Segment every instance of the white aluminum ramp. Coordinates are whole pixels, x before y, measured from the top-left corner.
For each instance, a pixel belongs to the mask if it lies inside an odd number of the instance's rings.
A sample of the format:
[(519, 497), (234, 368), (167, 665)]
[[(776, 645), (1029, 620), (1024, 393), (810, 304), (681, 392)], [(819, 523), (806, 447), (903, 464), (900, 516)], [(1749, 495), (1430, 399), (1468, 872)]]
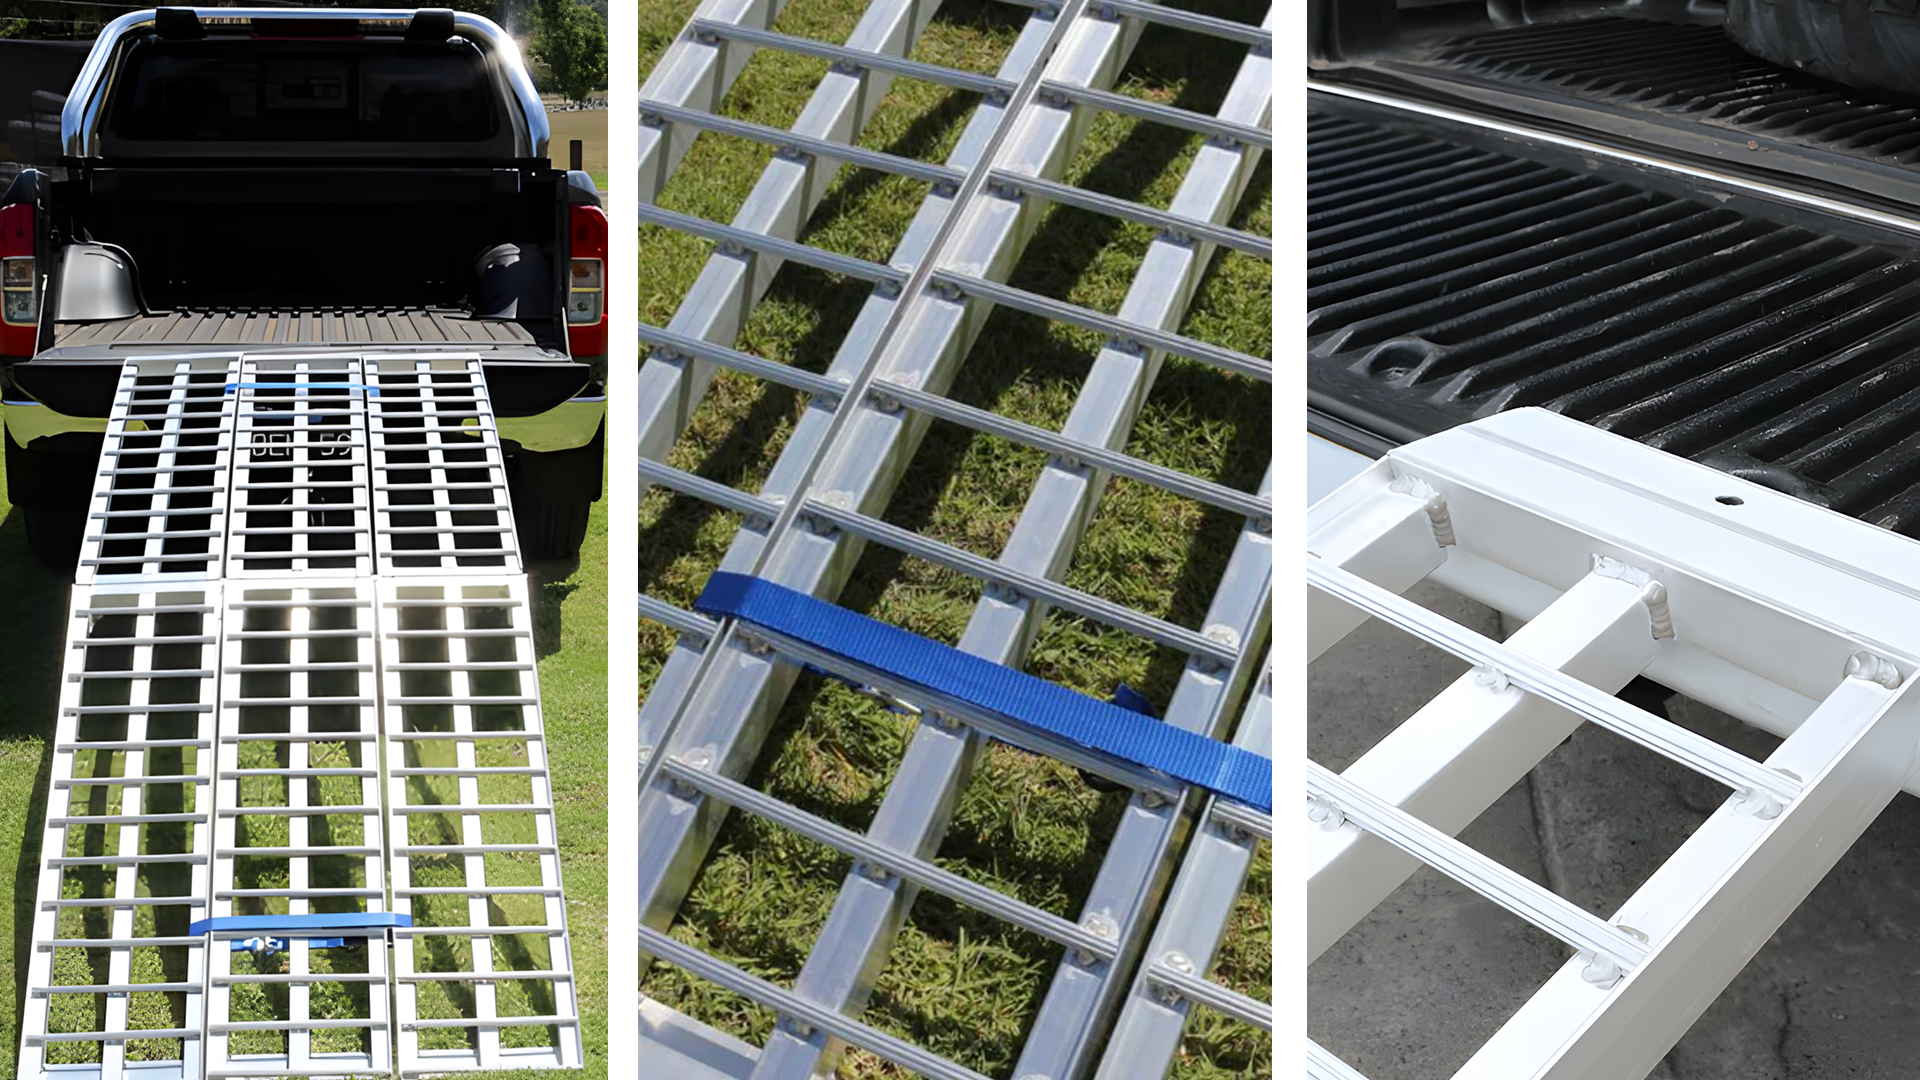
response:
[[(640, 481), (743, 518), (719, 569), (755, 574), (822, 598), (838, 595), (863, 547), (883, 548), (981, 585), (961, 649), (1018, 668), (1051, 611), (1089, 620), (1147, 652), (1171, 650), (1180, 673), (1164, 719), (1188, 730), (1227, 738), (1264, 657), (1271, 578), (1270, 477), (1244, 491), (1122, 452), (1167, 356), (1243, 377), (1257, 394), (1271, 378), (1271, 363), (1179, 332), (1190, 300), (1218, 250), (1271, 260), (1271, 241), (1227, 225), (1267, 147), (1273, 83), (1269, 21), (1256, 26), (1128, 0), (1009, 4), (1031, 13), (993, 76), (909, 59), (938, 4), (873, 0), (843, 45), (772, 31), (779, 2), (706, 3), (641, 89), (641, 222), (711, 241), (716, 249), (666, 327), (642, 326)], [(1079, 912), (1063, 918), (945, 872), (933, 862), (987, 740), (977, 723), (891, 690), (925, 711), (870, 826), (846, 830), (745, 783), (807, 655), (645, 594), (639, 612), (681, 635), (640, 710), (642, 952), (769, 1009), (779, 1019), (758, 1047), (645, 1000), (639, 1075), (807, 1079), (831, 1071), (850, 1046), (930, 1077), (975, 1077), (973, 1070), (860, 1019), (918, 896), (937, 892), (1060, 946), (1011, 1074), (1062, 1079), (1094, 1075), (1111, 1025), (1144, 969), (1138, 962), (1202, 798), (1129, 776), (1135, 793)], [(790, 989), (682, 943), (667, 933), (727, 815), (742, 810), (853, 858), (830, 913)], [(1062, 584), (1108, 486), (1118, 477), (1194, 500), (1240, 525), (1201, 625), (1181, 626)], [(885, 510), (926, 431), (939, 422), (1048, 457), (1000, 559), (989, 559), (887, 522)], [(1051, 431), (960, 402), (949, 391), (978, 333), (999, 306), (1101, 337), (1065, 429)], [(1005, 284), (1048, 204), (1153, 229), (1147, 253), (1119, 311), (1111, 315)], [(666, 463), (719, 370), (797, 390), (808, 402), (757, 492), (721, 484)], [(754, 355), (738, 343), (742, 326), (787, 261), (872, 286), (823, 375)], [(1205, 137), (1169, 207), (1155, 208), (1058, 181), (1098, 113), (1109, 110)], [(926, 196), (885, 265), (797, 241), (842, 165), (925, 184)], [(1148, 24), (1233, 44), (1238, 72), (1214, 114), (1163, 106), (1109, 91)], [(698, 133), (768, 145), (777, 152), (727, 225), (653, 206)], [(978, 95), (951, 153), (939, 164), (864, 148), (861, 133), (897, 79)], [(832, 63), (790, 130), (721, 116), (725, 92), (753, 50)], [(1184, 1001), (1148, 1043), (1166, 1052), (1149, 1074), (1168, 1068), (1190, 1004), (1205, 997), (1237, 1018), (1270, 1024), (1266, 1004), (1210, 993), (1200, 939), (1194, 973), (1153, 974), (1152, 993)], [(1191, 903), (1233, 902), (1242, 884), (1231, 860), (1203, 862), (1182, 892)]]
[[(110, 423), (71, 625), (20, 1076), (360, 1076), (581, 1064), (579, 1026), (539, 712), (526, 581), (515, 549), (499, 446), (477, 356), (332, 353), (157, 357), (127, 363)], [(188, 924), (212, 917), (342, 926), (317, 932), (217, 924), (196, 935)]]
[[(1542, 410), (1522, 408), (1394, 450), (1309, 510), (1310, 658), (1371, 617), (1475, 665), (1339, 775), (1308, 762), (1305, 821), (1310, 959), (1320, 954), (1424, 863), (1565, 944), (1572, 956), (1455, 1075), (1476, 1080), (1579, 1077), (1637, 1080), (1653, 1068), (1915, 772), (1920, 710), (1911, 690), (1920, 658), (1920, 547), (1911, 540)], [(1616, 911), (1596, 916), (1453, 838), (1583, 722), (1597, 724), (1722, 785), (1728, 798)], [(1760, 762), (1612, 696), (1643, 673), (1786, 738)], [(1398, 595), (1425, 578), (1531, 620), (1505, 642), (1496, 642)], [(1345, 1078), (1359, 1073), (1314, 1045), (1308, 1075)]]

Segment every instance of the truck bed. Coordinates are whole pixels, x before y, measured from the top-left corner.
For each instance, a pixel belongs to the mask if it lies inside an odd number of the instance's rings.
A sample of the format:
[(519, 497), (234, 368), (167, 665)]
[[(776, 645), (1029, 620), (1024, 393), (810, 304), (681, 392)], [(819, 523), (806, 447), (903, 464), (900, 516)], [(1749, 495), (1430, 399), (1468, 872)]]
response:
[(512, 320), (474, 318), (456, 309), (425, 308), (276, 310), (248, 309), (182, 310), (103, 322), (57, 324), (52, 347), (111, 347), (135, 345), (198, 343), (430, 343), (535, 345), (535, 339), (523, 326)]

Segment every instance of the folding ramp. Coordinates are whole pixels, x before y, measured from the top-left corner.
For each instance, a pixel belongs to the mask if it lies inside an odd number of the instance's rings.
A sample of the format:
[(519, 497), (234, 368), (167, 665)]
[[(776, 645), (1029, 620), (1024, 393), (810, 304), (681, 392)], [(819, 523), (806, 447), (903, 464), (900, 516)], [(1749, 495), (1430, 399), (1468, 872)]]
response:
[[(21, 1075), (170, 1076), (403, 1075), (450, 1069), (580, 1065), (579, 1032), (538, 706), (526, 582), (514, 550), (500, 454), (477, 358), (330, 354), (152, 358), (127, 362), (110, 422), (74, 603), (40, 896)], [(195, 935), (188, 924), (209, 918), (228, 921)]]
[[(1542, 410), (1523, 408), (1397, 448), (1309, 511), (1309, 660), (1371, 616), (1475, 665), (1339, 775), (1308, 761), (1305, 835), (1310, 957), (1319, 955), (1424, 862), (1566, 945), (1570, 958), (1455, 1075), (1462, 1078), (1645, 1077), (1902, 787), (1913, 790), (1920, 721), (1912, 690), (1920, 649), (1914, 541)], [(1727, 799), (1616, 911), (1596, 916), (1453, 838), (1583, 723), (1596, 723), (1725, 787)], [(1612, 696), (1641, 674), (1785, 738), (1759, 761)], [(1528, 621), (1500, 644), (1400, 596), (1424, 578)], [(1344, 1080), (1361, 1074), (1319, 1046), (1310, 1049), (1307, 1075)]]
[[(1178, 333), (1200, 279), (1221, 247), (1271, 260), (1270, 240), (1226, 226), (1270, 140), (1271, 40), (1269, 29), (1126, 0), (1015, 5), (1032, 13), (992, 77), (906, 59), (938, 5), (874, 0), (844, 46), (772, 31), (780, 3), (706, 3), (641, 88), (641, 221), (708, 240), (716, 250), (667, 327), (641, 326), (641, 481), (740, 516), (744, 522), (718, 566), (831, 600), (868, 544), (966, 576), (982, 590), (959, 648), (1018, 668), (1051, 610), (1111, 628), (1143, 651), (1170, 650), (1185, 659), (1165, 722), (1267, 753), (1271, 705), (1263, 671), (1271, 580), (1270, 477), (1250, 493), (1130, 456), (1121, 449), (1167, 355), (1270, 383), (1270, 362)], [(640, 712), (641, 952), (775, 1012), (779, 1023), (760, 1047), (643, 998), (641, 1077), (814, 1077), (852, 1046), (930, 1078), (978, 1077), (976, 1071), (864, 1022), (860, 1016), (918, 893), (929, 890), (1058, 945), (1057, 966), (1011, 1075), (1052, 1079), (1165, 1073), (1195, 1003), (1271, 1030), (1271, 1008), (1205, 978), (1254, 849), (1272, 831), (1266, 815), (1209, 804), (1194, 791), (1099, 761), (1062, 757), (1134, 790), (1081, 912), (1072, 918), (1041, 910), (935, 865), (954, 804), (974, 771), (990, 724), (870, 671), (848, 671), (799, 643), (642, 594), (639, 612), (679, 634)], [(851, 858), (853, 865), (796, 981), (784, 987), (667, 934), (728, 812), (750, 813)], [(920, 719), (896, 775), (865, 832), (832, 823), (745, 782), (804, 663), (852, 678)], [(1174, 493), (1242, 522), (1209, 610), (1200, 626), (1181, 626), (1062, 584), (1103, 492), (1115, 477)], [(937, 421), (1048, 456), (1002, 556), (991, 560), (886, 521), (885, 510), (928, 427)], [(996, 306), (1103, 337), (1066, 428), (1047, 431), (945, 395)], [(1101, 313), (1004, 283), (1050, 202), (1148, 227), (1156, 234), (1118, 314)], [(739, 490), (665, 463), (720, 369), (796, 390), (808, 403), (760, 490)], [(740, 351), (733, 341), (780, 266), (791, 261), (873, 286), (823, 375)], [(1158, 209), (1058, 182), (1096, 113), (1105, 109), (1205, 137), (1170, 207)], [(929, 192), (887, 264), (868, 262), (794, 241), (842, 165), (921, 180)], [(1244, 59), (1216, 114), (1201, 114), (1108, 90), (1147, 23), (1244, 45)], [(935, 164), (853, 145), (895, 78), (932, 82), (978, 96), (948, 160)], [(777, 152), (730, 225), (652, 206), (697, 134), (770, 144)], [(790, 131), (720, 115), (717, 106), (753, 49), (824, 59), (833, 65)], [(1165, 913), (1178, 910), (1192, 925), (1173, 930)]]

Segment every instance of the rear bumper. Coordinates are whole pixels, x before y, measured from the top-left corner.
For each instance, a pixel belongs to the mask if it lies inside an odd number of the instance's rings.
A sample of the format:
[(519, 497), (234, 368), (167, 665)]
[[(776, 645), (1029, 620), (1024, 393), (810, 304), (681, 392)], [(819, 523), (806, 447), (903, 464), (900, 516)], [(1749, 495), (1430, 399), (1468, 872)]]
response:
[[(244, 351), (257, 354), (268, 351), (315, 352), (315, 345), (281, 346), (277, 348), (193, 348), (176, 344), (143, 348), (130, 347), (107, 350), (54, 349), (8, 367), (6, 399), (37, 403), (70, 418), (94, 418), (103, 423), (109, 411), (122, 364), (131, 356), (189, 353), (198, 356)], [(496, 416), (503, 418), (533, 418), (562, 407), (587, 391), (594, 372), (592, 367), (535, 347), (484, 350), (480, 356)], [(372, 347), (362, 344), (350, 346), (358, 352), (446, 354), (448, 347), (427, 348), (406, 346)]]
[(17, 392), (10, 392), (0, 402), (0, 414), (3, 418), (7, 437), (22, 449), (40, 449), (33, 444), (60, 435), (78, 433), (92, 435), (104, 434), (106, 418), (79, 417), (67, 415)]
[[(125, 357), (49, 358), (42, 357), (9, 366), (0, 397), (7, 437), (20, 449), (45, 453), (95, 455)], [(578, 449), (592, 442), (606, 415), (606, 397), (590, 365), (567, 360), (512, 357), (499, 359), (483, 358), (484, 371), (501, 438), (530, 453), (549, 453)], [(177, 346), (157, 351), (182, 352)]]

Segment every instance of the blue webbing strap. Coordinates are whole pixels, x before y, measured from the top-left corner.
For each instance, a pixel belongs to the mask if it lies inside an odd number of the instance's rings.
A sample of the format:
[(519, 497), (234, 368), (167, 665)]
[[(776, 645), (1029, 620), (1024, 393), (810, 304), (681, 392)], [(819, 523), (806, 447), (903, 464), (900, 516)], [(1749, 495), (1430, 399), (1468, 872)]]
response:
[(312, 948), (344, 947), (348, 938), (338, 932), (380, 930), (392, 927), (410, 927), (413, 923), (411, 915), (387, 913), (324, 913), (301, 916), (281, 915), (215, 917), (190, 922), (188, 935), (197, 936), (214, 931), (261, 931), (260, 936), (250, 939), (236, 939), (230, 943), (231, 951), (256, 951), (256, 943), (263, 944), (268, 951), (285, 951), (289, 936), (306, 940)]
[(1272, 813), (1272, 760), (968, 654), (762, 579), (716, 571), (694, 606), (700, 612), (754, 624), (1017, 722), (1035, 730), (1205, 788)]

